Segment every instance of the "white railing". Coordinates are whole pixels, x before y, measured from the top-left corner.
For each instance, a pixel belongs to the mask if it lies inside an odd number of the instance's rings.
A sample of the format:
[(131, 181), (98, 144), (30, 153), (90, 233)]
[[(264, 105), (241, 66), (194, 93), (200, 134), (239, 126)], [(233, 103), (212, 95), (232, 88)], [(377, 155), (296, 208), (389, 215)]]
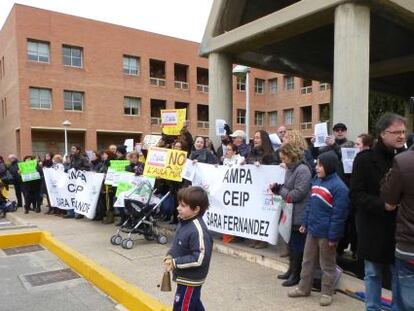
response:
[(306, 87), (302, 87), (301, 90), (301, 94), (307, 94), (312, 93), (312, 86), (308, 86)]
[(198, 128), (207, 129), (209, 128), (209, 122), (207, 121), (197, 121), (197, 126)]
[(161, 118), (155, 117), (151, 117), (151, 125), (161, 125)]
[(178, 81), (174, 81), (175, 87), (176, 89), (180, 89), (187, 90), (189, 89), (189, 84), (186, 82)]
[(301, 125), (301, 129), (304, 130), (308, 129), (312, 129), (312, 122), (302, 122)]
[(321, 83), (320, 86), (320, 91), (324, 91), (330, 89), (330, 87), (329, 83)]
[(209, 90), (208, 85), (198, 84), (197, 85), (197, 91), (205, 93), (208, 93)]
[(156, 86), (165, 86), (166, 84), (166, 80), (164, 79), (152, 77), (150, 77), (150, 84)]

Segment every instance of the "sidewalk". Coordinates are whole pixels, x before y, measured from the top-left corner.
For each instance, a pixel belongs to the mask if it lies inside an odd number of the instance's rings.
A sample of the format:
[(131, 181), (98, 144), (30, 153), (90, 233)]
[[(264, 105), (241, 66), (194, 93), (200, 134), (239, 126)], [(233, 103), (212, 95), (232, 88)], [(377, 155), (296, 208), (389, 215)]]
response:
[[(138, 236), (134, 248), (130, 250), (126, 250), (118, 246), (111, 245), (109, 240), (116, 229), (114, 225), (105, 225), (85, 219), (80, 220), (68, 219), (63, 219), (59, 217), (33, 213), (25, 215), (20, 208), (16, 213), (10, 213), (10, 219), (19, 219), (23, 222), (36, 225), (41, 229), (51, 232), (55, 237), (127, 281), (135, 285), (165, 304), (171, 305), (173, 300), (173, 293), (162, 293), (157, 286), (162, 277), (161, 263), (168, 246), (160, 245), (154, 242), (149, 242)], [(287, 288), (282, 287), (276, 277), (278, 271), (238, 258), (214, 252), (211, 263), (209, 276), (203, 288), (202, 298), (207, 310), (278, 310), (282, 308), (287, 311), (300, 310), (320, 310), (318, 293), (312, 293), (311, 297), (306, 298), (292, 299), (287, 297)], [(341, 294), (335, 294), (333, 305), (328, 310), (363, 310), (363, 303)], [(272, 249), (266, 250), (271, 255)]]

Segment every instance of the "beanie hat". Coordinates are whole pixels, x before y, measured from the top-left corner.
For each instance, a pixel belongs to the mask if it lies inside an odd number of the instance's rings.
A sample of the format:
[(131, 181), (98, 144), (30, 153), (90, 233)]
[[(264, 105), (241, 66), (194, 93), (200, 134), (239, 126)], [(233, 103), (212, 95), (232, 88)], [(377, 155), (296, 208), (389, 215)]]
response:
[(126, 146), (124, 145), (118, 145), (116, 151), (117, 152), (118, 152), (124, 155), (127, 153)]
[(324, 167), (325, 172), (326, 176), (336, 172), (336, 168), (338, 167), (339, 161), (338, 157), (335, 153), (334, 151), (329, 151), (323, 153), (319, 155), (318, 160), (319, 160), (319, 164)]

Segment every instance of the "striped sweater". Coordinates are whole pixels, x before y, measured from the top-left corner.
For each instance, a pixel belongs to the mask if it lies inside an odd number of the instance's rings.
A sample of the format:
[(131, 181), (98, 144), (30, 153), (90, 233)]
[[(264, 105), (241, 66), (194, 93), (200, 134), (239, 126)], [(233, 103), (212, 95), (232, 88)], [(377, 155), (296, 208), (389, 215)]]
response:
[(172, 257), (174, 270), (173, 271), (173, 280), (180, 284), (190, 286), (201, 286), (203, 283), (208, 273), (212, 249), (213, 241), (201, 216), (199, 216), (194, 218), (182, 221), (180, 223), (177, 228), (175, 236), (170, 249), (167, 254)]

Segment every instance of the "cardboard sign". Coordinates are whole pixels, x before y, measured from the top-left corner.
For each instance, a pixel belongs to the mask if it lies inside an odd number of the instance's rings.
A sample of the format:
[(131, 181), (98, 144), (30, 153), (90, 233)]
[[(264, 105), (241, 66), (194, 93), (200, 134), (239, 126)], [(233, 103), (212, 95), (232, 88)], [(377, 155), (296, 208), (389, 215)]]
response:
[(162, 136), (160, 135), (146, 135), (143, 142), (142, 149), (147, 150), (151, 147), (156, 147), (159, 141), (161, 140)]
[(28, 161), (20, 162), (19, 161), (18, 166), (23, 183), (24, 182), (35, 180), (37, 180), (41, 178), (39, 173), (37, 170), (37, 160), (30, 160)]
[(182, 181), (182, 175), (187, 158), (187, 152), (183, 151), (170, 149), (160, 148), (150, 148), (148, 152), (143, 175), (148, 177), (161, 178), (169, 180), (178, 181)]
[(120, 172), (125, 171), (125, 167), (129, 165), (130, 163), (130, 161), (128, 160), (110, 160), (110, 168), (115, 171), (118, 172)]
[(164, 134), (169, 135), (179, 135), (181, 130), (183, 127), (185, 122), (186, 116), (186, 109), (175, 109), (173, 110), (161, 110), (161, 122), (163, 127), (162, 130)]

